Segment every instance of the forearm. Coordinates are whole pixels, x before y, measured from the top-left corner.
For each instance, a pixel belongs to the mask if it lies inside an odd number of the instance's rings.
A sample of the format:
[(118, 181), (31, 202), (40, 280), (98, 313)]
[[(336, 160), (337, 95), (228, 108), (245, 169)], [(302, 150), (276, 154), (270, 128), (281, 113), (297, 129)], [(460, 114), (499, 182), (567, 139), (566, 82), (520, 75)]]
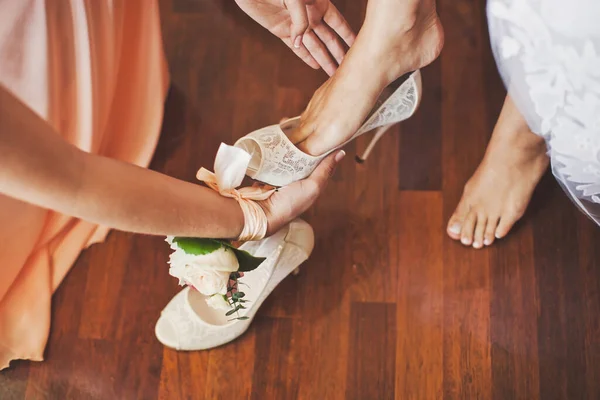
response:
[(122, 230), (148, 234), (229, 238), (235, 237), (242, 231), (243, 215), (235, 200), (224, 198), (211, 190), (195, 184), (185, 182), (123, 162), (86, 153), (67, 143), (42, 120), (7, 91), (0, 86), (0, 193), (46, 208), (89, 221)]
[(150, 234), (201, 237), (233, 238), (239, 235), (243, 227), (243, 215), (239, 206), (235, 200), (224, 198), (212, 190), (197, 184), (187, 183), (159, 173), (107, 158), (97, 157), (87, 157), (83, 182), (73, 209), (73, 215), (119, 229), (134, 232)]

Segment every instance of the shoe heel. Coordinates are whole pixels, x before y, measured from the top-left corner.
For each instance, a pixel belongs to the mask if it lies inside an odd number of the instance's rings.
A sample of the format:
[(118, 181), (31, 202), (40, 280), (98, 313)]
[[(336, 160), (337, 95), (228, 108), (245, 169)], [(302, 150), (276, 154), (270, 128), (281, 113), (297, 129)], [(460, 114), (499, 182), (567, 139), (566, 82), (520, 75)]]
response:
[(365, 162), (374, 148), (377, 143), (380, 139), (394, 124), (388, 124), (390, 125), (383, 126), (376, 129), (375, 133), (368, 146), (361, 156), (356, 156), (357, 163), (361, 164)]

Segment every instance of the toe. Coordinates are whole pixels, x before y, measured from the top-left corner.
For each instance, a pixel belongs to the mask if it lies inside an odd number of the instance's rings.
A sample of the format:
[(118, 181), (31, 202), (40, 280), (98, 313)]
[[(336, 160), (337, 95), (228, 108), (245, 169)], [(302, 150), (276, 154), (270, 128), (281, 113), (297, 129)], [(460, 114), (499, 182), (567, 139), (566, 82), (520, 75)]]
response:
[(487, 221), (487, 216), (482, 214), (477, 216), (477, 221), (474, 232), (473, 247), (479, 249), (483, 247), (484, 239), (484, 235), (486, 227)]
[(452, 216), (449, 220), (447, 227), (447, 232), (450, 237), (455, 240), (459, 240), (461, 238), (461, 234), (462, 228), (465, 218), (468, 213), (469, 209), (465, 202), (461, 199), (457, 207)]
[(461, 236), (461, 243), (467, 246), (472, 245), (473, 241), (474, 230), (477, 222), (477, 213), (473, 210), (471, 210), (465, 219), (462, 227)]
[(489, 217), (487, 223), (486, 228), (484, 234), (484, 245), (486, 246), (490, 246), (494, 241), (499, 219), (498, 217)]
[(501, 216), (500, 220), (495, 232), (495, 238), (500, 239), (506, 236), (515, 223), (519, 218), (518, 214), (513, 213), (509, 213)]

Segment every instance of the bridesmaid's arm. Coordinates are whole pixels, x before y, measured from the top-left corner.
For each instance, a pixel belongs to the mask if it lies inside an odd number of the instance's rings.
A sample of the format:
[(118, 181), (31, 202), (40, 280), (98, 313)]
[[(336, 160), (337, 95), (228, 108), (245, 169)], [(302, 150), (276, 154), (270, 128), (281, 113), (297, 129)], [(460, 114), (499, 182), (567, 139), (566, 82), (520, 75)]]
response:
[(125, 231), (147, 234), (223, 238), (235, 238), (242, 232), (244, 218), (241, 209), (235, 200), (225, 198), (210, 189), (123, 162), (84, 152), (69, 144), (44, 121), (4, 88), (0, 85), (0, 193), (35, 205), (98, 224)]

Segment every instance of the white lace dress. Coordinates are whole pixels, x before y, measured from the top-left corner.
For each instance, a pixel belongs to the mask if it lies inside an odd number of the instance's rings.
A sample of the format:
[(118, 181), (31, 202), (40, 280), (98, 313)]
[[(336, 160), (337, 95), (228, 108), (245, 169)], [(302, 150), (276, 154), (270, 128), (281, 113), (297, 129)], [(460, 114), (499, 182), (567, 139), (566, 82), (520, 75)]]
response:
[(600, 226), (600, 0), (488, 0), (488, 16), (492, 45), (498, 66), (509, 93), (535, 133), (542, 135), (547, 141), (553, 174), (576, 204)]

